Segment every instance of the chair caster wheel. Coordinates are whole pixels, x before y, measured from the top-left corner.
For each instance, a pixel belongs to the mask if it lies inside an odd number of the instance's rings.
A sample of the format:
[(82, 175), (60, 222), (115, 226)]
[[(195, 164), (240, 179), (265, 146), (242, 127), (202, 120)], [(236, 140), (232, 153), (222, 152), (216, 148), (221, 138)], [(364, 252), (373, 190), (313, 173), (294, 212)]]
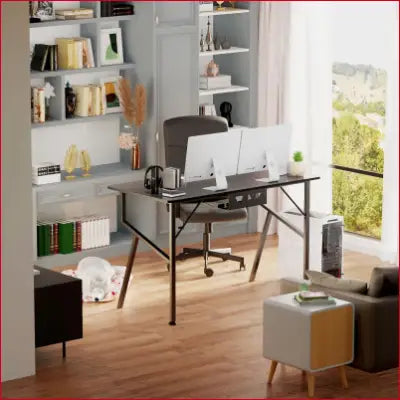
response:
[(205, 267), (204, 272), (207, 277), (212, 277), (214, 272), (211, 268), (206, 268)]

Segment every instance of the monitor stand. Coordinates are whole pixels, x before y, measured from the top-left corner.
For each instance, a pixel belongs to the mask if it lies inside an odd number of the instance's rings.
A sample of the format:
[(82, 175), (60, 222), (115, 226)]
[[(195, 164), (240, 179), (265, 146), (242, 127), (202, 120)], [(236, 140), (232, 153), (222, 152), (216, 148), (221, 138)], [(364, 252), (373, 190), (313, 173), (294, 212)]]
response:
[(203, 187), (205, 188), (202, 188), (206, 190), (215, 191), (226, 190), (228, 187), (227, 180), (222, 167), (218, 160), (213, 158), (214, 159), (212, 159), (216, 182), (216, 186)]
[(267, 178), (260, 178), (256, 179), (257, 181), (264, 182), (272, 182), (279, 181), (280, 177), (278, 166), (273, 155), (267, 149), (265, 152), (266, 163), (268, 171), (269, 177)]

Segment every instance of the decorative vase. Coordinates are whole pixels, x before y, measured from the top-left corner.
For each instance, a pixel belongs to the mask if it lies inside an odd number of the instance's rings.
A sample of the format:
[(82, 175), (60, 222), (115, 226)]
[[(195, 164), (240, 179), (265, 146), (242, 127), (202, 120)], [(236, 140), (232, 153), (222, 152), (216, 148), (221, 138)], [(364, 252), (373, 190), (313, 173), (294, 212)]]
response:
[(228, 39), (227, 40), (226, 36), (222, 43), (222, 45), (221, 43), (222, 49), (230, 49), (231, 47), (231, 45)]
[(137, 136), (136, 138), (135, 136), (133, 145), (131, 149), (131, 169), (134, 170), (140, 169), (140, 165), (141, 151), (140, 144)]
[(214, 50), (220, 50), (221, 48), (221, 43), (219, 39), (217, 34), (215, 34), (214, 39)]
[(303, 161), (297, 161), (299, 162), (293, 161), (292, 160), (289, 164), (289, 174), (292, 176), (303, 176), (305, 175), (306, 165)]
[(65, 100), (66, 114), (66, 118), (73, 118), (76, 106), (76, 96), (72, 88), (69, 83), (68, 81), (65, 88)]
[(211, 60), (209, 64), (207, 66), (206, 75), (210, 77), (214, 77), (218, 75), (219, 73), (219, 65), (214, 62), (214, 60)]

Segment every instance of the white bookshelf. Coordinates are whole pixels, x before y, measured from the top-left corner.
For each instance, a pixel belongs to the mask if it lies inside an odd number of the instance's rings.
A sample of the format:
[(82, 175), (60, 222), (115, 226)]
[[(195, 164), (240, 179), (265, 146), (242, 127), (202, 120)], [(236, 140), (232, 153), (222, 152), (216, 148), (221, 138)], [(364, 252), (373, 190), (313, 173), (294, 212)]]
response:
[[(131, 40), (124, 30), (135, 21), (136, 15), (109, 17), (100, 17), (100, 2), (54, 2), (55, 8), (78, 7), (94, 8), (94, 18), (77, 20), (58, 20), (35, 23), (30, 23), (30, 34), (31, 48), (37, 43), (54, 44), (57, 37), (88, 37), (92, 41), (95, 63), (95, 68), (48, 71), (31, 71), (31, 86), (43, 85), (48, 81), (55, 89), (55, 97), (51, 99), (49, 120), (43, 123), (31, 124), (32, 160), (34, 164), (46, 161), (60, 163), (62, 167), (65, 153), (69, 145), (76, 144), (79, 150), (87, 149), (92, 161), (91, 177), (79, 176), (81, 172), (79, 167), (72, 173), (78, 177), (72, 180), (65, 180), (63, 171), (61, 182), (47, 185), (32, 185), (34, 213), (34, 243), (36, 243), (36, 220), (50, 208), (54, 215), (60, 206), (60, 217), (67, 217), (62, 212), (80, 201), (99, 206), (96, 202), (113, 205), (109, 215), (118, 215), (118, 201), (103, 202), (105, 198), (115, 198), (116, 194), (108, 189), (108, 185), (143, 179), (144, 170), (132, 171), (126, 158), (121, 158), (118, 141), (122, 116), (121, 112), (96, 116), (65, 118), (65, 86), (68, 81), (71, 85), (100, 83), (103, 78), (121, 76), (128, 76), (134, 86), (136, 65), (129, 51), (124, 51), (124, 63), (113, 65), (100, 65), (100, 33), (102, 28), (121, 27), (124, 50), (131, 50)], [(111, 233), (111, 242), (110, 246), (65, 255), (59, 254), (37, 258), (36, 263), (47, 268), (76, 263), (85, 256), (94, 255), (105, 257), (117, 256), (128, 251), (131, 237), (117, 222), (117, 231)]]

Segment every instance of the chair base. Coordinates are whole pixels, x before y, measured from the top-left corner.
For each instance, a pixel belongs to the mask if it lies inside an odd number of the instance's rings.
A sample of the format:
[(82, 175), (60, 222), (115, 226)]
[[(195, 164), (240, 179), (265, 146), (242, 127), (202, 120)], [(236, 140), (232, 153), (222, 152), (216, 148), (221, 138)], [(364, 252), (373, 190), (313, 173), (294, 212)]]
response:
[[(231, 254), (231, 249), (225, 248), (227, 249), (221, 249), (209, 250), (207, 251), (203, 249), (191, 248), (184, 248), (183, 250), (176, 258), (177, 261), (183, 261), (191, 258), (198, 257), (202, 257), (206, 259), (207, 256), (221, 259), (224, 261), (228, 261), (228, 260), (240, 263), (239, 264), (239, 270), (247, 270), (244, 261), (244, 257), (236, 256)], [(213, 275), (213, 271), (210, 267), (209, 269), (206, 263), (204, 271), (206, 276), (210, 277)]]

